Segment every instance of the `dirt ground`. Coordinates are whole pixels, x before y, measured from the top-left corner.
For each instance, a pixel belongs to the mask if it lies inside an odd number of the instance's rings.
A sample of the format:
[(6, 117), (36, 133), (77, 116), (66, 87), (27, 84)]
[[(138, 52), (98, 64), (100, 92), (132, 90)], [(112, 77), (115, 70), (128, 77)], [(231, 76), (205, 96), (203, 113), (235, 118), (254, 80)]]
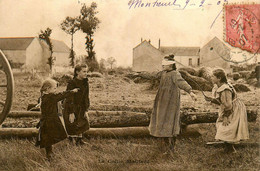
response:
[[(156, 94), (156, 90), (148, 90), (149, 83), (137, 84), (131, 81), (129, 82), (125, 81), (121, 76), (112, 75), (108, 75), (101, 78), (89, 78), (91, 108), (95, 108), (97, 106), (116, 106), (143, 107), (147, 107), (151, 108)], [(36, 103), (40, 95), (40, 91), (39, 93), (42, 78), (32, 78), (31, 79), (29, 75), (19, 74), (14, 75), (15, 81), (15, 94), (12, 107), (12, 110), (26, 110), (28, 105)], [(213, 111), (217, 110), (217, 106), (211, 104), (206, 102), (201, 92), (196, 90), (194, 91), (197, 96), (198, 101), (193, 102), (189, 95), (182, 90), (181, 103), (182, 107), (191, 107), (198, 108), (199, 111)], [(239, 93), (238, 95), (242, 100), (248, 108), (255, 108), (259, 106), (260, 100), (260, 89), (250, 86), (251, 91), (247, 92)], [(63, 91), (67, 88), (63, 85), (59, 87), (59, 91)], [(206, 95), (211, 95), (211, 92), (205, 92)]]

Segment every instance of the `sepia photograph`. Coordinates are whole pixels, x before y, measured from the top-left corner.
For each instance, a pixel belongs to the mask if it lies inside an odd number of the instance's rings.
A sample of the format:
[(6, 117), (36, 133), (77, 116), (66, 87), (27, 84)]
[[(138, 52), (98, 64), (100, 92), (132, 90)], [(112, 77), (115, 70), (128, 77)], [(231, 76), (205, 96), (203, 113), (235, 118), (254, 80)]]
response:
[(120, 170), (144, 171), (149, 170), (183, 170), (187, 171), (202, 170), (258, 170), (260, 166), (260, 15), (260, 1), (254, 0), (76, 0), (0, 0), (0, 167), (0, 171), (73, 170), (87, 171)]

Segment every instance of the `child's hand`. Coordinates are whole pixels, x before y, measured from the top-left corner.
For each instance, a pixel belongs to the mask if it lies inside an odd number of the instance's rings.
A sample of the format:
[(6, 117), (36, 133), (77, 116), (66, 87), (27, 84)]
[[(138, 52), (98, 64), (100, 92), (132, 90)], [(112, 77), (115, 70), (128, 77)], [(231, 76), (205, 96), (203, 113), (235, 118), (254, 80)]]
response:
[(88, 112), (87, 110), (84, 114), (84, 118), (87, 119), (88, 119)]
[(69, 115), (69, 119), (70, 123), (73, 123), (75, 119), (75, 117), (74, 113), (72, 113)]
[(79, 91), (79, 88), (76, 88), (72, 90), (71, 91), (75, 93)]
[(230, 122), (229, 122), (227, 117), (223, 117), (223, 126), (228, 126)]

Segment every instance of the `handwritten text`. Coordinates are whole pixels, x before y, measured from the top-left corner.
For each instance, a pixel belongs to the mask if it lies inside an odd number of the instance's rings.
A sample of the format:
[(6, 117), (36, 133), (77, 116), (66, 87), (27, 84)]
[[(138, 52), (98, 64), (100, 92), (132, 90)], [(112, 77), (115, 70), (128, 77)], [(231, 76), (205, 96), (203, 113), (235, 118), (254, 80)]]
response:
[(209, 6), (212, 5), (220, 5), (228, 2), (228, 0), (219, 0), (214, 3), (211, 2), (213, 1), (207, 0), (202, 0), (194, 2), (196, 0), (169, 0), (167, 1), (155, 0), (151, 2), (145, 2), (142, 0), (129, 0), (128, 4), (129, 8), (129, 9), (140, 8), (148, 8), (153, 7), (151, 8), (158, 7), (173, 7), (173, 9), (178, 10), (183, 10), (188, 7), (203, 7), (207, 5)]

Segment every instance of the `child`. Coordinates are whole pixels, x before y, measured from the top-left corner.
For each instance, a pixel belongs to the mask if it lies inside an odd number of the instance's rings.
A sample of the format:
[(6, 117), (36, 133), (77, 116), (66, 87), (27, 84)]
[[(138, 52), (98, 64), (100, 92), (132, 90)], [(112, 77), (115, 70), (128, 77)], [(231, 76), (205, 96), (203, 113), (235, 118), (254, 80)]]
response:
[(82, 134), (90, 128), (88, 114), (88, 109), (90, 105), (89, 96), (89, 86), (88, 82), (87, 73), (88, 67), (84, 64), (80, 64), (74, 67), (74, 76), (73, 80), (70, 81), (67, 86), (67, 90), (71, 90), (75, 88), (79, 88), (80, 90), (72, 96), (70, 96), (66, 98), (64, 104), (65, 104), (64, 109), (64, 119), (67, 131), (70, 137), (69, 138), (72, 143), (75, 142), (72, 140), (76, 139), (76, 145), (84, 145), (85, 143), (82, 138)]
[(217, 133), (214, 139), (224, 141), (226, 145), (224, 150), (227, 152), (237, 152), (232, 144), (232, 143), (236, 143), (240, 141), (240, 140), (244, 140), (249, 139), (249, 135), (248, 128), (246, 108), (243, 102), (238, 98), (235, 90), (231, 84), (227, 82), (225, 71), (221, 69), (217, 69), (213, 71), (212, 81), (216, 87), (212, 93), (214, 98), (206, 97), (205, 96), (205, 100), (220, 105), (219, 116), (216, 122)]
[(175, 145), (176, 137), (180, 132), (180, 88), (184, 90), (189, 93), (192, 99), (196, 100), (196, 95), (192, 91), (191, 86), (183, 79), (178, 71), (176, 71), (176, 67), (175, 62), (173, 58), (175, 56), (171, 55), (169, 57), (165, 57), (162, 62), (163, 70), (161, 74), (161, 78), (159, 88), (156, 96), (150, 121), (149, 130), (151, 135), (153, 136), (162, 138), (162, 142), (164, 141), (168, 144), (167, 151), (168, 152), (170, 147), (170, 150), (173, 150)]
[(57, 88), (57, 84), (56, 80), (48, 79), (43, 82), (40, 92), (41, 90), (41, 96), (40, 101), (41, 105), (41, 114), (39, 134), (37, 139), (36, 146), (40, 144), (40, 148), (45, 148), (46, 152), (46, 156), (49, 160), (51, 158), (52, 150), (52, 145), (61, 141), (68, 137), (65, 130), (58, 115), (58, 105), (57, 103), (69, 95), (78, 91), (78, 89), (74, 89), (69, 91), (67, 91), (60, 93), (55, 93), (55, 92)]

